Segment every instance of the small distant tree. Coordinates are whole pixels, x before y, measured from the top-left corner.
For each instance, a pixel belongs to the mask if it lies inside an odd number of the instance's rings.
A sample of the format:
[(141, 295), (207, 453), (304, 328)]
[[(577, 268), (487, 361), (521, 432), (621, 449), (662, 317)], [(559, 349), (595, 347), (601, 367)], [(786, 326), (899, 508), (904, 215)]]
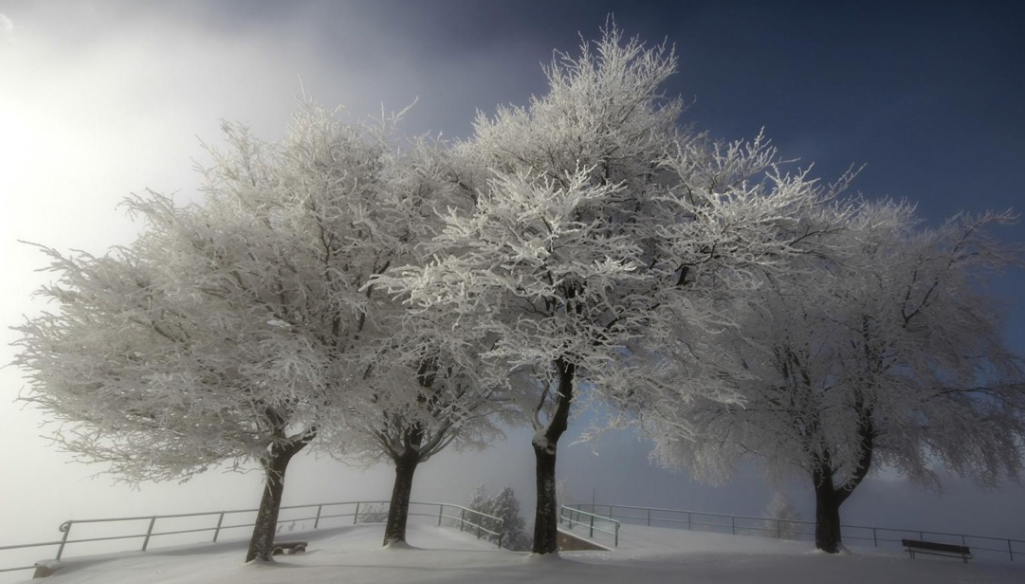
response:
[(785, 539), (801, 539), (804, 532), (801, 522), (803, 518), (788, 496), (783, 491), (777, 491), (767, 508), (767, 515), (771, 520), (765, 523), (769, 536)]
[(359, 512), (356, 518), (356, 523), (385, 523), (389, 515), (388, 504), (378, 504), (368, 503), (360, 506)]
[(521, 515), (519, 502), (511, 488), (505, 487), (494, 496), (490, 496), (485, 485), (481, 484), (476, 488), (468, 505), (470, 509), (499, 518), (501, 522), (490, 518), (481, 518), (481, 527), (500, 534), (503, 547), (516, 551), (530, 550), (530, 538), (525, 529), (525, 521)]

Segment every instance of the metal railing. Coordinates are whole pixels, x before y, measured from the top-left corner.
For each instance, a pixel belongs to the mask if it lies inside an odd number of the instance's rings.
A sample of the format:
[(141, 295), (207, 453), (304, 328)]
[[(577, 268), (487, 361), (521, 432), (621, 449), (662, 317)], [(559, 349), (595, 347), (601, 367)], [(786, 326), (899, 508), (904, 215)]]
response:
[[(504, 524), (504, 520), (500, 518), (461, 506), (441, 503), (436, 503), (442, 507), (439, 510), (439, 520), (438, 525), (442, 526), (443, 511), (445, 506), (460, 510), (458, 516), (443, 516), (449, 518), (453, 523), (458, 519), (459, 527), (461, 532), (466, 531), (474, 532), (477, 539), (481, 539), (484, 534), (489, 535), (488, 539), (501, 548), (504, 535), (502, 532), (490, 530), (483, 525), (488, 522), (492, 527), (500, 528)], [(471, 515), (471, 518), (476, 518), (476, 523), (466, 518)]]
[[(7, 546), (0, 546), (0, 552), (10, 550), (57, 546), (55, 561), (63, 557), (67, 545), (119, 540), (142, 539), (140, 551), (146, 552), (153, 537), (212, 532), (211, 544), (217, 542), (223, 531), (234, 529), (253, 527), (256, 523), (237, 523), (232, 521), (233, 516), (256, 513), (259, 509), (247, 509), (193, 513), (79, 520), (67, 520), (58, 527), (64, 536), (57, 541)], [(458, 525), (460, 531), (474, 533), (478, 539), (485, 537), (501, 548), (503, 534), (489, 527), (500, 529), (503, 524), (503, 519), (458, 505), (434, 502), (410, 502), (409, 517), (429, 517), (441, 527), (448, 519), (448, 525), (454, 527)], [(390, 501), (354, 501), (303, 505), (282, 506), (279, 511), (310, 510), (306, 514), (278, 519), (278, 531), (285, 523), (312, 522), (312, 529), (319, 529), (322, 523), (329, 520), (352, 517), (352, 524), (383, 521), (382, 514), (386, 515)], [(72, 527), (77, 525), (139, 523), (141, 529), (126, 534), (70, 539)], [(166, 524), (175, 520), (208, 517), (213, 525), (183, 529), (158, 530), (158, 522), (162, 520)], [(0, 573), (33, 569), (35, 565), (0, 568)], [(424, 507), (431, 508), (431, 512), (421, 511)], [(121, 549), (109, 551), (128, 551)]]
[[(568, 506), (576, 510), (588, 509), (595, 513), (604, 511), (609, 518), (615, 518), (633, 524), (703, 530), (744, 535), (758, 535), (778, 538), (802, 540), (813, 540), (815, 523), (810, 521), (790, 520), (638, 506), (582, 503)], [(843, 524), (841, 530), (843, 541), (871, 542), (874, 547), (902, 548), (900, 539), (911, 538), (969, 546), (976, 558), (1017, 560), (1025, 557), (1025, 540), (914, 529), (901, 529)]]
[[(602, 516), (565, 505), (560, 508), (559, 524), (567, 523), (568, 529), (572, 530), (574, 525), (583, 526), (587, 526), (589, 537), (593, 539), (595, 531), (613, 536), (614, 540), (614, 547), (618, 547), (620, 522), (610, 517)], [(610, 524), (611, 530), (603, 529), (599, 526), (602, 524)], [(598, 528), (594, 523), (599, 522)]]

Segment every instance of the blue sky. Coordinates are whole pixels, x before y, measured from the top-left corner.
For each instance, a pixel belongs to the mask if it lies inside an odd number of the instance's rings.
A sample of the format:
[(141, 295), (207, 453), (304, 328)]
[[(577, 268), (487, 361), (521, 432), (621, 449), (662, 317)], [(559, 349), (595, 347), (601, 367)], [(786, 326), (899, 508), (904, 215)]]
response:
[[(327, 105), (344, 104), (354, 116), (402, 108), (417, 99), (405, 130), (467, 137), (476, 111), (492, 112), (499, 103), (523, 104), (546, 87), (540, 64), (550, 62), (553, 49), (575, 52), (582, 36), (595, 39), (610, 12), (626, 34), (676, 45), (681, 69), (665, 90), (691, 104), (684, 120), (724, 140), (752, 137), (763, 128), (785, 157), (815, 164), (814, 174), (831, 181), (850, 166), (866, 165), (853, 188), (870, 197), (908, 198), (932, 224), (956, 213), (1025, 207), (1019, 173), (1025, 159), (1025, 71), (1024, 8), (1007, 3), (729, 2), (378, 0), (371, 2), (33, 2), (13, 0), (0, 3), (0, 267), (6, 281), (0, 292), (0, 318), (5, 326), (41, 309), (29, 296), (46, 279), (39, 254), (15, 242), (20, 239), (101, 253), (111, 245), (130, 241), (136, 228), (116, 206), (123, 197), (147, 187), (193, 200), (199, 182), (191, 163), (204, 157), (197, 137), (216, 144), (220, 118), (239, 120), (270, 140), (281, 134), (300, 89)], [(146, 485), (138, 492), (112, 486), (109, 478), (87, 481), (97, 468), (71, 464), (37, 437), (39, 416), (9, 402), (26, 383), (9, 367), (0, 373), (0, 441), (13, 446), (0, 453), (0, 513), (6, 525), (42, 524), (41, 539), (70, 517), (256, 505), (258, 476), (207, 476), (185, 485)], [(647, 466), (643, 441), (607, 437), (595, 455), (584, 445), (563, 448), (559, 467), (573, 495), (625, 502), (751, 513), (762, 510), (773, 492), (752, 470), (724, 488), (712, 489)], [(968, 482), (951, 481), (946, 499), (916, 492), (897, 478), (882, 476), (866, 484), (844, 509), (845, 519), (926, 522), (939, 527), (1025, 536), (1020, 527), (1022, 487), (980, 492)], [(532, 486), (532, 456), (522, 436), (514, 435), (496, 450), (473, 456), (446, 454), (422, 468), (417, 489), (421, 498), (467, 498), (476, 483), (513, 484), (523, 499)], [(366, 474), (326, 461), (309, 460), (292, 476), (286, 497), (296, 502), (387, 494), (390, 470), (377, 468)], [(1009, 303), (1008, 334), (1012, 344), (1025, 354), (1025, 279), (1019, 271), (994, 284), (994, 292)], [(1017, 224), (997, 234), (1009, 241), (1025, 242), (1025, 225)], [(0, 362), (10, 360), (12, 332), (0, 331)]]

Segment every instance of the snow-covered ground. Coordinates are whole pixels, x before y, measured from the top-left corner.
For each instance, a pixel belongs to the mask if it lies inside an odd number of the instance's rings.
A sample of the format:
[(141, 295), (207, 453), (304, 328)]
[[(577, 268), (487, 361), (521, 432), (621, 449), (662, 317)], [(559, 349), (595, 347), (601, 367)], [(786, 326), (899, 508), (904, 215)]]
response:
[(1025, 583), (1025, 564), (973, 562), (965, 565), (958, 559), (915, 559), (868, 549), (836, 556), (812, 552), (809, 543), (635, 526), (623, 526), (620, 547), (613, 552), (567, 552), (558, 557), (532, 558), (528, 554), (506, 551), (453, 529), (423, 525), (410, 525), (407, 548), (381, 548), (382, 525), (364, 525), (290, 535), (288, 539), (304, 539), (310, 542), (307, 554), (280, 557), (274, 564), (242, 565), (245, 541), (70, 559), (45, 584), (335, 584), (340, 582), (386, 584), (429, 583), (468, 584), (488, 583), (587, 584), (649, 583), (653, 584), (754, 583), (761, 584), (866, 583), (934, 584), (993, 583)]

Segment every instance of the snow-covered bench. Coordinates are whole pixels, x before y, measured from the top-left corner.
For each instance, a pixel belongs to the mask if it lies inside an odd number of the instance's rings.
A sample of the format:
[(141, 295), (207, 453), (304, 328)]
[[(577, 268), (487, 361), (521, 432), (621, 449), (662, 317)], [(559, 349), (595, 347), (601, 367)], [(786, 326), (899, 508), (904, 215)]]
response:
[(279, 555), (283, 554), (288, 555), (297, 554), (305, 552), (308, 542), (304, 541), (297, 541), (295, 542), (274, 542), (272, 550), (272, 555)]
[(902, 544), (909, 553), (911, 558), (914, 559), (916, 553), (953, 557), (960, 556), (965, 564), (972, 556), (969, 547), (958, 545), (914, 540), (902, 539)]

